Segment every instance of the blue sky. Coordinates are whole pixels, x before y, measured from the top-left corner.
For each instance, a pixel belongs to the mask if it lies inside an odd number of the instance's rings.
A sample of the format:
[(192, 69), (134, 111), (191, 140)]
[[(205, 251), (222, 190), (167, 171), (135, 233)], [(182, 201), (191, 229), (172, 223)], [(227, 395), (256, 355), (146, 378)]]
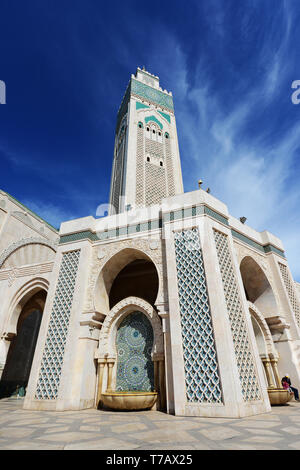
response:
[(300, 282), (300, 184), (300, 106), (292, 103), (292, 81), (300, 79), (300, 2), (296, 0), (234, 0), (142, 1), (112, 2), (85, 0), (29, 0), (25, 2), (2, 0), (0, 22), (0, 80), (5, 81), (7, 105), (0, 106), (0, 152), (1, 164), (0, 187), (27, 205), (55, 226), (65, 220), (96, 214), (97, 205), (108, 201), (116, 114), (131, 74), (140, 66), (159, 76), (162, 87), (173, 92), (185, 191), (197, 190), (197, 180), (201, 178), (214, 196), (226, 203), (232, 216), (247, 216), (247, 224), (259, 231), (267, 229), (283, 240), (293, 276)]

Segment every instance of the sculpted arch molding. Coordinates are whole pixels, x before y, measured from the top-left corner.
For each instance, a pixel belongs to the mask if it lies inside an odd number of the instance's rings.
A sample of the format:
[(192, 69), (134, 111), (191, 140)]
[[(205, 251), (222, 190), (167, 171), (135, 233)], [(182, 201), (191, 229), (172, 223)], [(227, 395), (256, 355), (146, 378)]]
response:
[(156, 356), (162, 356), (164, 352), (162, 330), (161, 321), (156, 311), (149, 303), (142, 299), (137, 297), (127, 297), (115, 305), (109, 312), (104, 321), (100, 332), (99, 341), (99, 347), (97, 353), (97, 357), (101, 357), (116, 358), (115, 340), (117, 329), (121, 321), (129, 314), (135, 311), (139, 311), (145, 314), (152, 326), (154, 335), (153, 350), (153, 358)]
[(48, 292), (49, 283), (46, 279), (42, 278), (36, 278), (29, 281), (22, 286), (13, 296), (8, 310), (8, 314), (6, 326), (4, 336), (12, 336), (16, 334), (17, 325), (18, 319), (23, 307), (28, 300), (37, 292), (41, 290)]
[(5, 250), (0, 254), (0, 270), (4, 263), (13, 252), (22, 247), (26, 246), (30, 244), (37, 244), (44, 245), (50, 248), (55, 252), (57, 251), (57, 245), (49, 240), (46, 240), (42, 238), (35, 238), (34, 237), (30, 238), (22, 239), (14, 243), (13, 243)]
[(278, 355), (275, 349), (273, 342), (272, 336), (266, 321), (263, 315), (255, 305), (249, 301), (248, 300), (248, 304), (250, 313), (255, 319), (259, 325), (263, 333), (265, 340), (267, 348), (268, 354), (274, 356), (272, 357), (277, 357)]

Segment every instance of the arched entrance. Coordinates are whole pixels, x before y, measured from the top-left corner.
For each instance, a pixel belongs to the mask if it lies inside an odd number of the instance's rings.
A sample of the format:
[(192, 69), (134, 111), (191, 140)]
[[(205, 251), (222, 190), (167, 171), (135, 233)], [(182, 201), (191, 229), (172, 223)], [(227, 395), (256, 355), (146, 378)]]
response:
[(98, 361), (96, 407), (101, 406), (101, 393), (129, 388), (133, 391), (140, 389), (157, 391), (159, 395), (158, 405), (160, 409), (165, 409), (165, 374), (163, 338), (161, 321), (155, 306), (161, 286), (161, 278), (156, 266), (150, 256), (143, 251), (132, 247), (126, 247), (117, 252), (105, 263), (100, 272), (95, 286), (94, 301), (95, 310), (106, 316), (100, 332), (98, 349), (95, 356)]
[(109, 391), (156, 391), (158, 395), (157, 409), (164, 410), (166, 405), (165, 400), (165, 374), (163, 337), (160, 318), (154, 307), (143, 299), (135, 297), (129, 297), (117, 303), (110, 311), (104, 321), (100, 332), (99, 345), (96, 356), (98, 360), (98, 383), (96, 405), (101, 407), (101, 393)]
[(21, 394), (25, 393), (26, 388), (28, 383), (33, 359), (38, 336), (47, 293), (43, 290), (34, 291), (29, 298), (28, 293), (24, 304), (21, 300), (14, 312), (20, 311), (16, 326), (16, 332), (9, 337), (10, 343), (4, 368), (0, 382), (0, 398), (8, 397), (18, 393), (21, 389)]
[(153, 306), (157, 296), (159, 280), (157, 272), (153, 262), (143, 259), (136, 259), (125, 266), (116, 277), (111, 287), (109, 295), (109, 303), (111, 308), (124, 298), (131, 296), (142, 298)]
[(150, 322), (143, 313), (136, 311), (126, 316), (122, 321), (118, 328), (116, 338), (117, 361), (116, 380), (116, 391), (154, 391), (154, 365), (151, 356), (153, 345), (153, 330)]
[(111, 308), (123, 299), (132, 296), (142, 298), (154, 306), (156, 299), (157, 299), (161, 281), (156, 267), (152, 259), (143, 251), (130, 247), (121, 250), (115, 254), (106, 262), (101, 271), (96, 282), (93, 301), (95, 310), (107, 315)]

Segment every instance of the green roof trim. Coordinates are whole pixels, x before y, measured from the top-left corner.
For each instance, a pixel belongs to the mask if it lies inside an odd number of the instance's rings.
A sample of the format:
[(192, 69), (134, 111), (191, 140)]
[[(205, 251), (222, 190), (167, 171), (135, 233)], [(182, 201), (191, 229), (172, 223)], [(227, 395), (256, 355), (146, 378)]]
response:
[(145, 223), (138, 223), (138, 224), (119, 227), (101, 232), (96, 233), (89, 230), (65, 235), (62, 235), (60, 238), (59, 244), (68, 243), (81, 240), (88, 239), (92, 241), (104, 240), (121, 236), (127, 236), (135, 233), (142, 232), (150, 230), (155, 230), (162, 227), (162, 219), (155, 219), (157, 220), (152, 220)]
[(164, 214), (164, 222), (168, 222), (170, 221), (183, 219), (187, 217), (192, 217), (204, 214), (210, 216), (219, 222), (223, 223), (225, 225), (229, 225), (227, 218), (223, 216), (204, 204), (193, 206), (189, 208), (185, 208), (174, 211)]
[[(189, 217), (194, 217), (200, 215), (207, 215), (227, 226), (229, 226), (228, 219), (204, 204), (200, 204), (192, 207), (179, 209), (164, 214), (163, 219), (157, 219), (141, 223), (119, 227), (101, 232), (95, 233), (89, 230), (60, 236), (59, 244), (70, 243), (81, 240), (88, 239), (92, 241), (105, 240), (122, 236), (129, 236), (136, 233), (154, 230), (162, 228), (163, 224), (171, 221), (183, 219)], [(264, 254), (272, 252), (284, 258), (286, 253), (269, 243), (265, 245), (260, 244), (233, 229), (231, 229), (232, 236)]]
[(40, 221), (44, 223), (50, 228), (54, 230), (58, 233), (59, 231), (59, 229), (53, 226), (48, 222), (33, 211), (23, 204), (18, 200), (14, 197), (5, 191), (1, 191), (8, 196), (8, 198), (14, 202), (15, 202), (28, 212), (35, 217), (37, 217)]
[(232, 235), (236, 238), (254, 248), (263, 253), (268, 253), (272, 252), (277, 254), (285, 258), (285, 253), (271, 244), (262, 245), (242, 234), (233, 229), (231, 229)]

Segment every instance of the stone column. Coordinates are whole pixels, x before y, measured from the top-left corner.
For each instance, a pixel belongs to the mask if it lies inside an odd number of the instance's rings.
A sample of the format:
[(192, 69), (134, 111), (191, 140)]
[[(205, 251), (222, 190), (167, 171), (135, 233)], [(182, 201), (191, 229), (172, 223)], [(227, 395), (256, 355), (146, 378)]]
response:
[(98, 385), (96, 402), (96, 406), (98, 409), (101, 398), (102, 391), (103, 379), (104, 370), (106, 366), (106, 359), (98, 359)]
[(113, 368), (115, 360), (113, 359), (107, 359), (108, 372), (107, 383), (107, 392), (113, 391), (112, 390), (112, 378)]
[(154, 389), (157, 393), (157, 401), (155, 407), (156, 409), (160, 409), (161, 407), (160, 387), (159, 376), (159, 362), (157, 359), (153, 359), (154, 369)]
[(160, 400), (160, 408), (161, 410), (165, 410), (166, 408), (166, 403), (165, 384), (165, 374), (164, 359), (159, 361), (159, 380)]
[[(164, 349), (163, 354), (160, 359), (163, 361), (163, 369), (160, 369), (159, 378), (160, 376), (160, 388), (162, 392), (163, 402), (162, 409), (164, 409), (169, 413), (174, 414), (174, 400), (173, 377), (173, 368), (171, 354), (171, 344), (169, 322), (169, 316), (168, 307), (166, 303), (162, 303), (160, 304), (156, 304), (160, 318), (162, 319), (162, 326)], [(161, 370), (163, 370), (163, 374), (161, 374)]]
[(268, 386), (268, 388), (275, 388), (275, 384), (274, 386), (271, 370), (270, 368), (271, 364), (269, 358), (262, 358), (262, 360), (266, 374)]
[(278, 361), (277, 359), (273, 358), (272, 357), (270, 361), (271, 363), (272, 369), (274, 377), (276, 382), (276, 386), (279, 388), (282, 388), (281, 380), (279, 374), (277, 365)]

